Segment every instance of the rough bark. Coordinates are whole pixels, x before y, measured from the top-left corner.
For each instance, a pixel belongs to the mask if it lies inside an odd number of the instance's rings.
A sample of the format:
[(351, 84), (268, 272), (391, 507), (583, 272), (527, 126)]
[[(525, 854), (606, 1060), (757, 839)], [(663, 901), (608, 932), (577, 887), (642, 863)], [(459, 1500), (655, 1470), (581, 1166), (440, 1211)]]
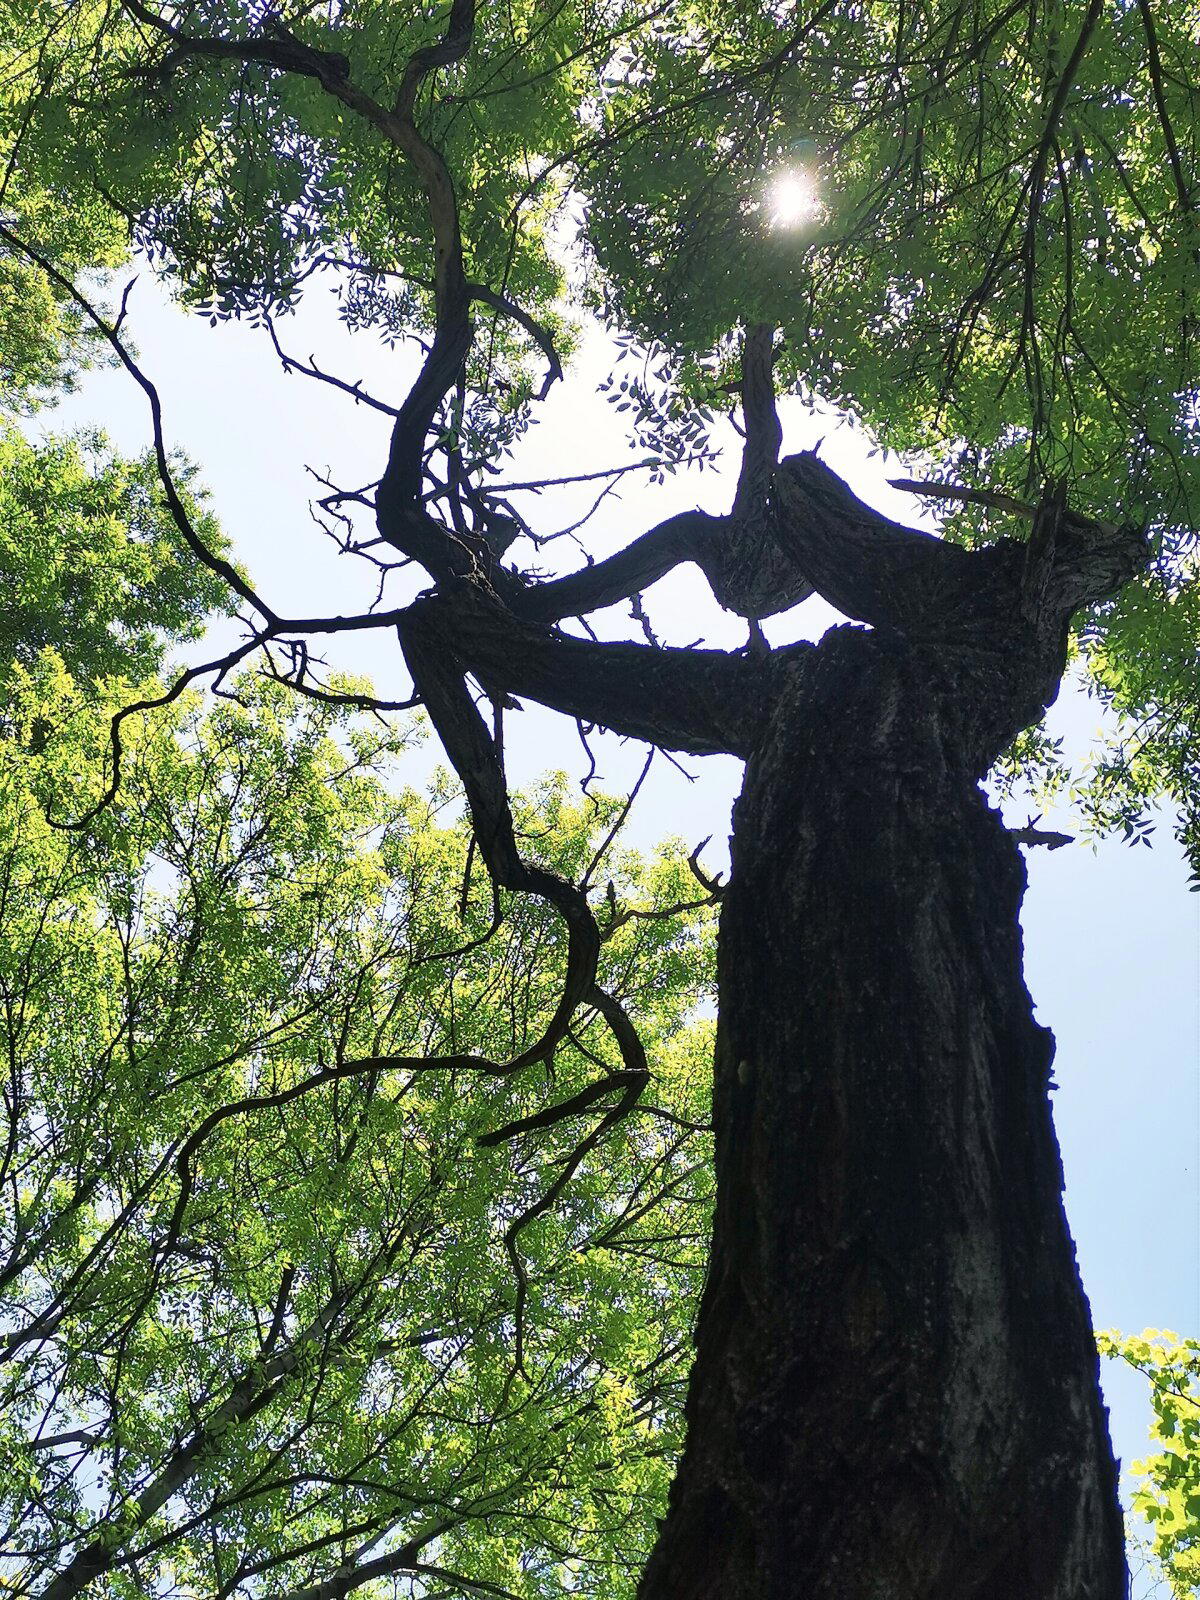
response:
[[(1122, 1525), (1090, 1321), (1061, 1202), (1062, 1172), (1048, 1101), (1053, 1040), (1035, 1021), (1023, 979), (1018, 914), (1026, 879), (1020, 855), (977, 784), (1001, 748), (1056, 693), (1072, 585), (1104, 592), (1105, 551), (1064, 536), (1059, 515), (1025, 556), (1013, 546), (946, 564), (953, 579), (965, 563), (972, 579), (953, 605), (939, 583), (942, 627), (838, 629), (795, 663), (749, 766), (735, 814), (732, 875), (721, 918), (715, 1107), (718, 1199), (710, 1274), (700, 1310), (685, 1455), (639, 1595), (651, 1600), (1121, 1600), (1127, 1592)], [(855, 564), (824, 550), (844, 603), (855, 602)], [(897, 574), (906, 622), (920, 612)]]
[[(1021, 969), (1022, 860), (978, 785), (1004, 746), (1055, 697), (1063, 667), (1069, 618), (1082, 603), (1112, 595), (1146, 559), (1141, 535), (1074, 518), (1055, 495), (1040, 508), (1030, 541), (970, 553), (878, 517), (813, 456), (787, 459), (755, 502), (790, 585), (810, 585), (866, 627), (840, 627), (816, 645), (738, 657), (577, 640), (515, 615), (499, 595), (461, 582), (417, 605), (402, 630), (417, 681), (470, 671), (493, 692), (516, 693), (671, 748), (728, 750), (748, 757), (721, 929), (715, 1107), (718, 1210), (688, 1402), (688, 1441), (640, 1600), (1121, 1600), (1127, 1592), (1122, 1525), (1089, 1316), (1061, 1203), (1062, 1173), (1048, 1102), (1052, 1039), (1034, 1020)], [(471, 794), (477, 829), (502, 802), (502, 773), (475, 782), (492, 757), (433, 696), (430, 710)]]

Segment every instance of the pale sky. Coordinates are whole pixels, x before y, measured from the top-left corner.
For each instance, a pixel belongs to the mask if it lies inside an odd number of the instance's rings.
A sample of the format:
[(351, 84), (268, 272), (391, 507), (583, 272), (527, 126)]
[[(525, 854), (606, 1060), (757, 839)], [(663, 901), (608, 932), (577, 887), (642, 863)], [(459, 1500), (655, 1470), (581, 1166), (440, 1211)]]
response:
[[(1067, 1178), (1066, 1203), (1096, 1326), (1200, 1333), (1200, 1265), (1197, 1258), (1200, 1143), (1200, 896), (1187, 893), (1187, 870), (1165, 824), (1149, 850), (1115, 842), (1027, 852), (1030, 883), (1024, 914), (1028, 982), (1040, 1018), (1058, 1037), (1056, 1115)], [(363, 564), (337, 555), (309, 520), (305, 505), (316, 488), (306, 462), (350, 488), (377, 478), (384, 458), (388, 419), (300, 375), (283, 376), (263, 332), (226, 324), (214, 328), (169, 306), (147, 273), (133, 293), (129, 321), (144, 367), (161, 391), (168, 437), (200, 465), (220, 520), (257, 587), (275, 609), (296, 615), (365, 609), (375, 581)], [(616, 414), (593, 390), (607, 363), (603, 339), (591, 335), (567, 383), (555, 388), (519, 453), (514, 476), (524, 479), (589, 471), (632, 459)], [(694, 784), (659, 757), (630, 829), (629, 841), (647, 847), (666, 835), (713, 839), (703, 858), (711, 868), (724, 864), (730, 805), (740, 781), (740, 764), (728, 757), (688, 761)], [(731, 496), (736, 439), (727, 428), (729, 463), (720, 472), (682, 473), (659, 488), (632, 473), (584, 532), (593, 555), (604, 554), (673, 512), (696, 504), (723, 512)], [(278, 324), (284, 348), (398, 402), (411, 366), (407, 358), (349, 337), (320, 295), (298, 316)], [(894, 458), (885, 465), (853, 430), (790, 401), (782, 404), (786, 451), (814, 446), (862, 497), (899, 520), (918, 521), (918, 501), (888, 488), (884, 478), (903, 470)], [(648, 592), (647, 610), (665, 642), (739, 646), (745, 639), (744, 623), (719, 611), (696, 569), (687, 567)], [(143, 449), (151, 437), (145, 400), (124, 373), (102, 371), (44, 421), (53, 429), (101, 424), (125, 452)], [(517, 784), (549, 768), (585, 770), (573, 723), (529, 708), (505, 723), (510, 770)], [(329, 642), (330, 664), (371, 675), (381, 696), (401, 699), (408, 691), (394, 636), (385, 632)], [(1144, 1452), (1150, 1412), (1142, 1379), (1117, 1366), (1104, 1373), (1117, 1452), (1127, 1463)], [(523, 497), (522, 510), (541, 530), (552, 531), (583, 513), (599, 485)], [(605, 788), (623, 790), (640, 769), (645, 749), (605, 735), (594, 740)], [(1099, 719), (1099, 708), (1076, 690), (1064, 692), (1051, 718), (1072, 748), (1084, 748)], [(816, 598), (766, 628), (773, 642), (819, 635), (836, 614)], [(563, 539), (541, 558), (568, 568), (579, 564), (578, 552)], [(401, 578), (388, 598), (394, 605), (421, 586)], [(411, 774), (417, 783), (436, 756), (432, 743)], [(1070, 815), (1057, 813), (1049, 824), (1072, 832)], [(1134, 1600), (1155, 1593), (1135, 1580)]]

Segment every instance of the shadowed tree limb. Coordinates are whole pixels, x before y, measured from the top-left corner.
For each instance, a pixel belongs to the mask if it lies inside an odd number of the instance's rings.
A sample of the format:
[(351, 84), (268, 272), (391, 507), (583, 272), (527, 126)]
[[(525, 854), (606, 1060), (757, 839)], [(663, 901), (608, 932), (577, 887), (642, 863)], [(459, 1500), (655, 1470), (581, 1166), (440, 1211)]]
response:
[[(1147, 559), (1145, 534), (1133, 527), (1120, 528), (1071, 513), (1052, 489), (1038, 509), (1028, 545), (1005, 540), (975, 553), (889, 519), (861, 502), (843, 481), (811, 453), (786, 458), (775, 478), (781, 512), (776, 531), (821, 596), (850, 618), (916, 638), (943, 638), (994, 613), (1001, 591), (1005, 603), (1020, 607), (1034, 626), (1061, 630), (1075, 609), (1114, 594)], [(1000, 591), (984, 574), (1009, 569)]]
[(563, 577), (530, 587), (513, 602), (513, 609), (523, 619), (533, 622), (553, 622), (569, 616), (582, 615), (621, 602), (650, 586), (679, 565), (692, 560), (702, 567), (725, 529), (726, 520), (697, 509), (675, 515), (646, 532), (611, 557)]
[(541, 1039), (517, 1060), (520, 1065), (549, 1060), (566, 1031), (575, 1010), (595, 981), (600, 945), (599, 931), (584, 895), (563, 879), (523, 860), (518, 849), (505, 777), (496, 745), (468, 691), (461, 665), (445, 648), (428, 606), (416, 605), (398, 623), (398, 633), (413, 680), (465, 790), (480, 854), (493, 880), (506, 889), (533, 893), (555, 907), (566, 922), (568, 933), (567, 967), (557, 1008)]
[[(451, 591), (418, 601), (407, 614), (400, 633), (411, 668), (410, 639), (422, 631), (431, 651), (458, 662), (458, 671), (471, 671), (485, 684), (666, 749), (696, 754), (728, 753), (745, 757), (752, 751), (767, 720), (774, 695), (774, 666), (721, 651), (663, 648), (631, 643), (582, 640), (524, 622), (476, 585), (460, 584)], [(777, 653), (776, 659), (793, 665), (812, 646), (799, 645)]]
[(434, 247), (435, 336), (422, 370), (403, 403), (393, 431), (388, 461), (376, 500), (381, 533), (398, 543), (396, 522), (407, 509), (420, 503), (423, 452), (426, 436), (441, 403), (457, 381), (474, 337), (470, 316), (470, 295), (465, 274), (457, 200), (449, 170), (441, 153), (419, 133), (413, 115), (417, 93), (430, 72), (463, 59), (471, 45), (475, 20), (474, 0), (453, 0), (445, 34), (437, 44), (416, 51), (406, 66), (392, 115), (399, 122), (399, 142), (416, 170), (427, 201)]
[(745, 441), (733, 509), (734, 517), (745, 516), (765, 497), (782, 446), (782, 432), (775, 403), (774, 380), (774, 328), (765, 322), (748, 326), (743, 338), (741, 394)]
[(739, 480), (731, 513), (718, 517), (697, 509), (670, 517), (609, 558), (549, 583), (533, 586), (513, 602), (513, 609), (529, 621), (553, 621), (603, 608), (640, 593), (678, 565), (690, 561), (701, 567), (720, 605), (752, 621), (790, 608), (814, 592), (786, 545), (774, 537), (773, 481), (782, 435), (775, 403), (773, 377), (773, 327), (758, 323), (747, 330), (743, 344), (742, 394), (745, 436)]
[(622, 1070), (603, 1077), (567, 1099), (533, 1114), (514, 1120), (478, 1137), (477, 1142), (483, 1146), (495, 1146), (524, 1133), (544, 1129), (585, 1111), (599, 1100), (618, 1091), (645, 1084), (647, 1074)]

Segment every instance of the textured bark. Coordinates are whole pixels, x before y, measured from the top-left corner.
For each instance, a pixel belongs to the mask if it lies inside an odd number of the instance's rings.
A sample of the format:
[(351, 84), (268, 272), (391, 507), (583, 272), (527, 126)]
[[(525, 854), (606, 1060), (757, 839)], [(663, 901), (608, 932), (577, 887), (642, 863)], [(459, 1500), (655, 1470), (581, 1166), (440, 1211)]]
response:
[(977, 784), (1001, 747), (1056, 692), (1062, 642), (1020, 620), (1021, 579), (1014, 552), (974, 559), (976, 627), (916, 644), (892, 632), (839, 628), (798, 662), (753, 758), (735, 814), (732, 877), (722, 915), (716, 1093), (718, 1208), (689, 1400), (687, 1448), (640, 1595), (651, 1600), (1120, 1600), (1127, 1592), (1121, 1517), (1088, 1311), (1061, 1202), (1062, 1173), (1048, 1102), (1052, 1036), (1034, 1022), (1022, 975), (1018, 913), (1026, 879), (1019, 854)]
[[(1057, 694), (1071, 613), (1116, 591), (1147, 559), (1144, 537), (1072, 516), (1057, 494), (1040, 507), (1029, 542), (969, 552), (880, 518), (813, 456), (797, 456), (754, 485), (739, 544), (746, 592), (781, 564), (780, 594), (809, 585), (868, 628), (840, 627), (816, 645), (741, 657), (576, 640), (514, 615), (500, 597), (463, 585), (419, 604), (403, 629), (415, 677), (461, 674), (672, 748), (731, 751), (748, 757), (721, 929), (715, 1111), (718, 1206), (689, 1394), (687, 1445), (640, 1600), (1122, 1600), (1127, 1592), (1122, 1523), (1089, 1316), (1061, 1203), (1062, 1173), (1047, 1100), (1053, 1041), (1035, 1022), (1022, 974), (1019, 911), (1025, 878), (1018, 850), (978, 787), (999, 753)], [(477, 828), (501, 802), (503, 774), (477, 775), (494, 757), (434, 703), (430, 710), (471, 794)]]

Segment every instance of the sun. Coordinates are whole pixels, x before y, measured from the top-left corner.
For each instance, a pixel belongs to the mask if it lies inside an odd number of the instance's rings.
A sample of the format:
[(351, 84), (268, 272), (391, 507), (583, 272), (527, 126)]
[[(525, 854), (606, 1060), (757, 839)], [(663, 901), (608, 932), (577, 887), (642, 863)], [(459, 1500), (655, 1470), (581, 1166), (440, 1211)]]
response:
[(769, 194), (769, 204), (771, 223), (774, 228), (792, 228), (820, 217), (822, 209), (816, 185), (812, 177), (801, 169), (784, 172), (772, 183)]

